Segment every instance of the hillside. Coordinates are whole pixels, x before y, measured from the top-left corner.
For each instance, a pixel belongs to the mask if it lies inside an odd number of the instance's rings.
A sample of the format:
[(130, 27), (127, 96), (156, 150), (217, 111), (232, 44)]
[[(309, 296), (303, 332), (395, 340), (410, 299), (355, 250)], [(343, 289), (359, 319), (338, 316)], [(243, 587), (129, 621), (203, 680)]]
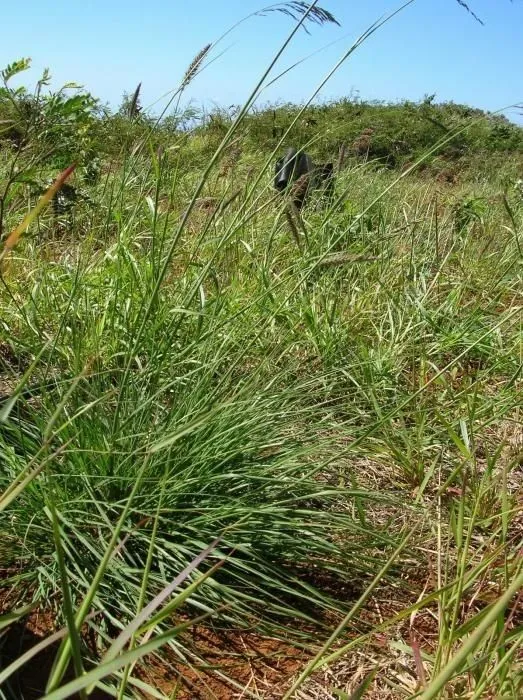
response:
[[(0, 100), (0, 693), (5, 698), (133, 698), (327, 700), (365, 697), (377, 700), (521, 698), (522, 604), (522, 318), (523, 130), (504, 119), (454, 104), (369, 104), (341, 101), (305, 109), (287, 104), (249, 112), (179, 113), (157, 120), (140, 109), (139, 90), (112, 114), (83, 91), (36, 92), (11, 88), (11, 78), (29, 67), (21, 61), (5, 70)], [(275, 154), (291, 143), (336, 166), (334, 197), (309, 189), (301, 211), (273, 187)]]

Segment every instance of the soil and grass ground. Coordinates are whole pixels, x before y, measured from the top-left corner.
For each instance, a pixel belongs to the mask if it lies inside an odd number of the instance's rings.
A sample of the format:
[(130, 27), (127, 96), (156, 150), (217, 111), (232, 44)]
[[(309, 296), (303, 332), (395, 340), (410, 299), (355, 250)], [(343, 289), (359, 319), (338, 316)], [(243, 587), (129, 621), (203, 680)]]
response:
[[(273, 190), (267, 151), (249, 120), (217, 138), (216, 127), (164, 135), (160, 150), (129, 127), (118, 153), (102, 154), (99, 181), (88, 185), (72, 177), (89, 195), (76, 203), (72, 221), (44, 212), (2, 261), (0, 304), (0, 518), (0, 693), (7, 698), (65, 697), (288, 698), (519, 698), (522, 693), (522, 349), (522, 246), (523, 198), (516, 182), (522, 163), (517, 147), (496, 152), (491, 168), (476, 143), (465, 157), (450, 153), (422, 168), (405, 155), (406, 164), (371, 157), (370, 148), (347, 148), (337, 165), (335, 202), (311, 195), (300, 219)], [(3, 210), (5, 232), (17, 225), (35, 202), (21, 184)], [(3, 147), (1, 177), (9, 179), (15, 150)], [(218, 148), (215, 165), (201, 155)], [(31, 649), (41, 642), (41, 652), (29, 659)]]

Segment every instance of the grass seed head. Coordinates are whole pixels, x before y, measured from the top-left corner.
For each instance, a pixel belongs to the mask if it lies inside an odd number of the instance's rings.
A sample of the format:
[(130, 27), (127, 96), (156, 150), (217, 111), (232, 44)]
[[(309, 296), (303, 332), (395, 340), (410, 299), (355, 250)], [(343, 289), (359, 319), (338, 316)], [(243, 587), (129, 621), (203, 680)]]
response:
[(211, 42), (201, 49), (198, 53), (193, 59), (185, 73), (182, 82), (182, 88), (185, 88), (193, 79), (197, 73), (204, 59), (207, 56), (212, 46)]

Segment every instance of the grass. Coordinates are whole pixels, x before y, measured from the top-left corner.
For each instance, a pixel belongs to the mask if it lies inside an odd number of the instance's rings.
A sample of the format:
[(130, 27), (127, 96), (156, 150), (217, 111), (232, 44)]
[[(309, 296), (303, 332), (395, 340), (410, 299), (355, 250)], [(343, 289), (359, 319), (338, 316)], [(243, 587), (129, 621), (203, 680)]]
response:
[[(456, 184), (441, 184), (414, 167), (403, 171), (349, 156), (337, 179), (338, 202), (328, 207), (311, 199), (296, 230), (289, 231), (283, 202), (273, 195), (267, 150), (254, 144), (248, 116), (227, 127), (217, 144), (214, 128), (170, 135), (158, 153), (133, 109), (133, 123), (122, 137), (122, 153), (104, 158), (102, 179), (89, 187), (89, 201), (77, 205), (73, 227), (65, 233), (45, 211), (28, 233), (9, 239), (2, 250), (0, 372), (1, 555), (0, 692), (9, 699), (27, 692), (18, 666), (36, 663), (28, 649), (12, 652), (23, 626), (33, 630), (39, 614), (47, 621), (34, 638), (54, 662), (41, 668), (40, 695), (55, 699), (101, 692), (113, 697), (273, 697), (262, 676), (242, 672), (270, 640), (276, 640), (277, 698), (380, 697), (384, 698), (518, 698), (521, 693), (521, 371), (522, 363), (521, 196), (504, 185), (519, 156), (508, 156), (505, 170), (485, 174), (471, 161)], [(255, 651), (216, 662), (197, 634), (203, 626), (223, 656), (230, 652), (223, 640), (231, 631), (254, 642)], [(23, 199), (12, 198), (6, 211), (6, 231), (14, 230), (28, 210)], [(195, 171), (195, 149), (213, 147), (214, 159)], [(168, 668), (168, 688), (147, 671)], [(0, 162), (7, 178), (12, 169), (7, 147)]]

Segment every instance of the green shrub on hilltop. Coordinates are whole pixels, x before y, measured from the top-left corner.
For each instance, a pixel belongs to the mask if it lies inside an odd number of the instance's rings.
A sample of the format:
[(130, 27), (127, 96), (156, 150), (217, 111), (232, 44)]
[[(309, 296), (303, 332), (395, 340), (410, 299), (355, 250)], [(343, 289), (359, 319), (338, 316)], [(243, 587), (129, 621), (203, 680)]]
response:
[[(435, 104), (433, 95), (418, 102), (366, 102), (350, 97), (307, 106), (285, 103), (252, 108), (236, 138), (236, 158), (241, 151), (270, 153), (284, 142), (308, 149), (316, 159), (331, 161), (375, 162), (382, 166), (398, 168), (415, 161), (441, 141), (445, 142), (425, 165), (438, 158), (436, 174), (449, 167), (467, 168), (473, 161), (476, 169), (482, 159), (500, 161), (508, 152), (523, 157), (523, 129), (500, 114), (493, 114), (471, 107), (450, 102)], [(29, 180), (43, 169), (62, 169), (74, 161), (84, 167), (88, 178), (98, 160), (118, 158), (122, 151), (146, 140), (151, 149), (178, 147), (181, 138), (188, 145), (194, 167), (203, 164), (216, 149), (238, 113), (238, 109), (216, 107), (208, 114), (191, 106), (173, 109), (160, 118), (139, 108), (130, 116), (128, 107), (133, 95), (124, 94), (120, 107), (112, 112), (87, 92), (71, 82), (55, 92), (49, 90), (50, 74), (46, 69), (33, 94), (24, 87), (12, 88), (10, 79), (29, 68), (31, 61), (22, 58), (2, 71), (3, 84), (0, 88), (0, 144), (17, 152), (18, 167), (15, 181)]]
[[(417, 157), (444, 137), (456, 132), (455, 137), (439, 152), (450, 159), (477, 152), (499, 152), (516, 151), (523, 154), (523, 129), (509, 121), (504, 115), (494, 115), (462, 105), (451, 103), (436, 104), (430, 97), (418, 103), (406, 101), (398, 103), (364, 102), (347, 98), (308, 107), (293, 129), (293, 138), (300, 146), (311, 142), (313, 151), (323, 158), (333, 158), (343, 143), (347, 154), (370, 159), (378, 158), (392, 166)], [(298, 106), (285, 104), (267, 107), (247, 117), (250, 141), (270, 147), (275, 145), (296, 117)]]

